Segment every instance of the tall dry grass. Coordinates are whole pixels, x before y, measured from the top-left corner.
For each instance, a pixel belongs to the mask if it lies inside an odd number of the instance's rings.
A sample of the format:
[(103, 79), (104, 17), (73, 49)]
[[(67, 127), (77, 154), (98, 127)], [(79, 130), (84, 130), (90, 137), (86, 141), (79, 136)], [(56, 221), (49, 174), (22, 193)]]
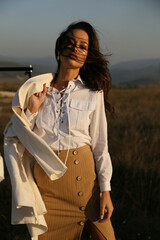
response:
[(117, 235), (119, 239), (130, 240), (160, 239), (160, 186), (160, 166), (159, 162), (160, 156), (160, 125), (159, 116), (160, 86), (155, 87), (143, 87), (127, 89), (114, 89), (111, 93), (111, 101), (116, 108), (116, 112), (114, 118), (108, 117), (109, 131), (109, 147), (113, 162), (114, 170), (112, 181), (112, 192), (115, 208), (115, 212), (113, 216), (113, 222), (115, 225)]
[[(115, 209), (112, 218), (113, 225), (115, 229), (117, 240), (160, 240), (160, 232), (159, 228), (160, 224), (160, 166), (159, 162), (160, 154), (160, 125), (159, 116), (160, 86), (155, 87), (119, 88), (112, 89), (110, 96), (110, 100), (116, 110), (115, 115), (107, 117), (108, 121), (109, 149), (113, 164), (112, 190), (111, 193)], [(8, 176), (6, 173), (6, 180), (0, 184), (0, 230), (3, 236), (3, 240), (7, 240), (11, 239), (15, 240), (28, 239), (26, 228), (22, 226), (10, 226), (10, 185)], [(12, 99), (0, 96), (0, 105), (0, 146), (2, 149), (2, 132), (5, 125), (11, 116), (10, 104)]]

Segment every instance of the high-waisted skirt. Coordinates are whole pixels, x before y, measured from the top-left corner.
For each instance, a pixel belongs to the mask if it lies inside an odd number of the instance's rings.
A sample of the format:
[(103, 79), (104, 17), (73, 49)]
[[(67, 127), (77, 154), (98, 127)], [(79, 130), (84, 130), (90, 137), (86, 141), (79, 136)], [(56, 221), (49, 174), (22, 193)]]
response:
[[(98, 184), (93, 156), (90, 146), (86, 145), (80, 148), (70, 149), (67, 162), (67, 170), (65, 174), (58, 180), (52, 181), (49, 178), (40, 166), (36, 162), (34, 169), (34, 176), (41, 194), (47, 210), (47, 212), (44, 216), (48, 226), (48, 231), (45, 233), (39, 236), (38, 240), (77, 240), (81, 239), (82, 231), (85, 223), (89, 218), (93, 223), (101, 232), (106, 238), (108, 240), (112, 239), (114, 232), (110, 221), (99, 223), (99, 210), (100, 192)], [(64, 162), (67, 154), (67, 150), (62, 150), (58, 156)]]

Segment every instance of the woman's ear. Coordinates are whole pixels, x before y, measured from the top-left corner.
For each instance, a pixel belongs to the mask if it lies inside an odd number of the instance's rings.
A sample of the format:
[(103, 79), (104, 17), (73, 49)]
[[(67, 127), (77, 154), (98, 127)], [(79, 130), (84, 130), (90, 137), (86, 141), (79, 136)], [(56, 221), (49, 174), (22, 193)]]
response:
[(57, 61), (61, 60), (60, 59), (60, 52), (58, 52), (57, 57)]

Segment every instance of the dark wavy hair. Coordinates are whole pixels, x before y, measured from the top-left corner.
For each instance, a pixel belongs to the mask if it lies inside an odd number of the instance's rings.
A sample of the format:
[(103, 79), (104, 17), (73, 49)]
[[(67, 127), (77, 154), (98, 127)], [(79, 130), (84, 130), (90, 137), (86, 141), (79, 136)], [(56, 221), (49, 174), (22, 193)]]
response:
[[(114, 113), (114, 108), (112, 106), (108, 101), (108, 93), (111, 87), (111, 76), (108, 67), (108, 61), (106, 58), (107, 55), (103, 55), (100, 51), (98, 38), (95, 29), (88, 23), (84, 21), (80, 21), (82, 22), (74, 22), (69, 25), (66, 30), (62, 32), (56, 42), (55, 48), (55, 52), (56, 58), (57, 59), (57, 56), (62, 53), (65, 40), (66, 40), (68, 33), (73, 31), (75, 29), (79, 29), (83, 30), (88, 34), (89, 38), (89, 43), (88, 54), (85, 63), (81, 68), (79, 73), (83, 81), (88, 88), (92, 90), (97, 91), (103, 90), (104, 92), (104, 99), (105, 107), (110, 113)], [(59, 71), (60, 67), (60, 60), (57, 60), (58, 63), (57, 72), (56, 76), (57, 75)]]

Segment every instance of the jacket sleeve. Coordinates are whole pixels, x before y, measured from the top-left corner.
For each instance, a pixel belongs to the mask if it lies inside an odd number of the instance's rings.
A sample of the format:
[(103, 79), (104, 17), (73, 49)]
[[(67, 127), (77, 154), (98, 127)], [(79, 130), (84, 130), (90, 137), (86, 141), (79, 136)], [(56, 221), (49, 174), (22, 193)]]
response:
[(107, 123), (104, 104), (104, 99), (103, 92), (97, 92), (96, 101), (96, 107), (94, 112), (92, 113), (90, 127), (90, 132), (92, 147), (93, 154), (95, 162), (98, 178), (100, 189), (101, 192), (111, 190), (110, 182), (112, 174), (112, 165), (110, 157), (108, 150), (108, 144), (107, 127)]

